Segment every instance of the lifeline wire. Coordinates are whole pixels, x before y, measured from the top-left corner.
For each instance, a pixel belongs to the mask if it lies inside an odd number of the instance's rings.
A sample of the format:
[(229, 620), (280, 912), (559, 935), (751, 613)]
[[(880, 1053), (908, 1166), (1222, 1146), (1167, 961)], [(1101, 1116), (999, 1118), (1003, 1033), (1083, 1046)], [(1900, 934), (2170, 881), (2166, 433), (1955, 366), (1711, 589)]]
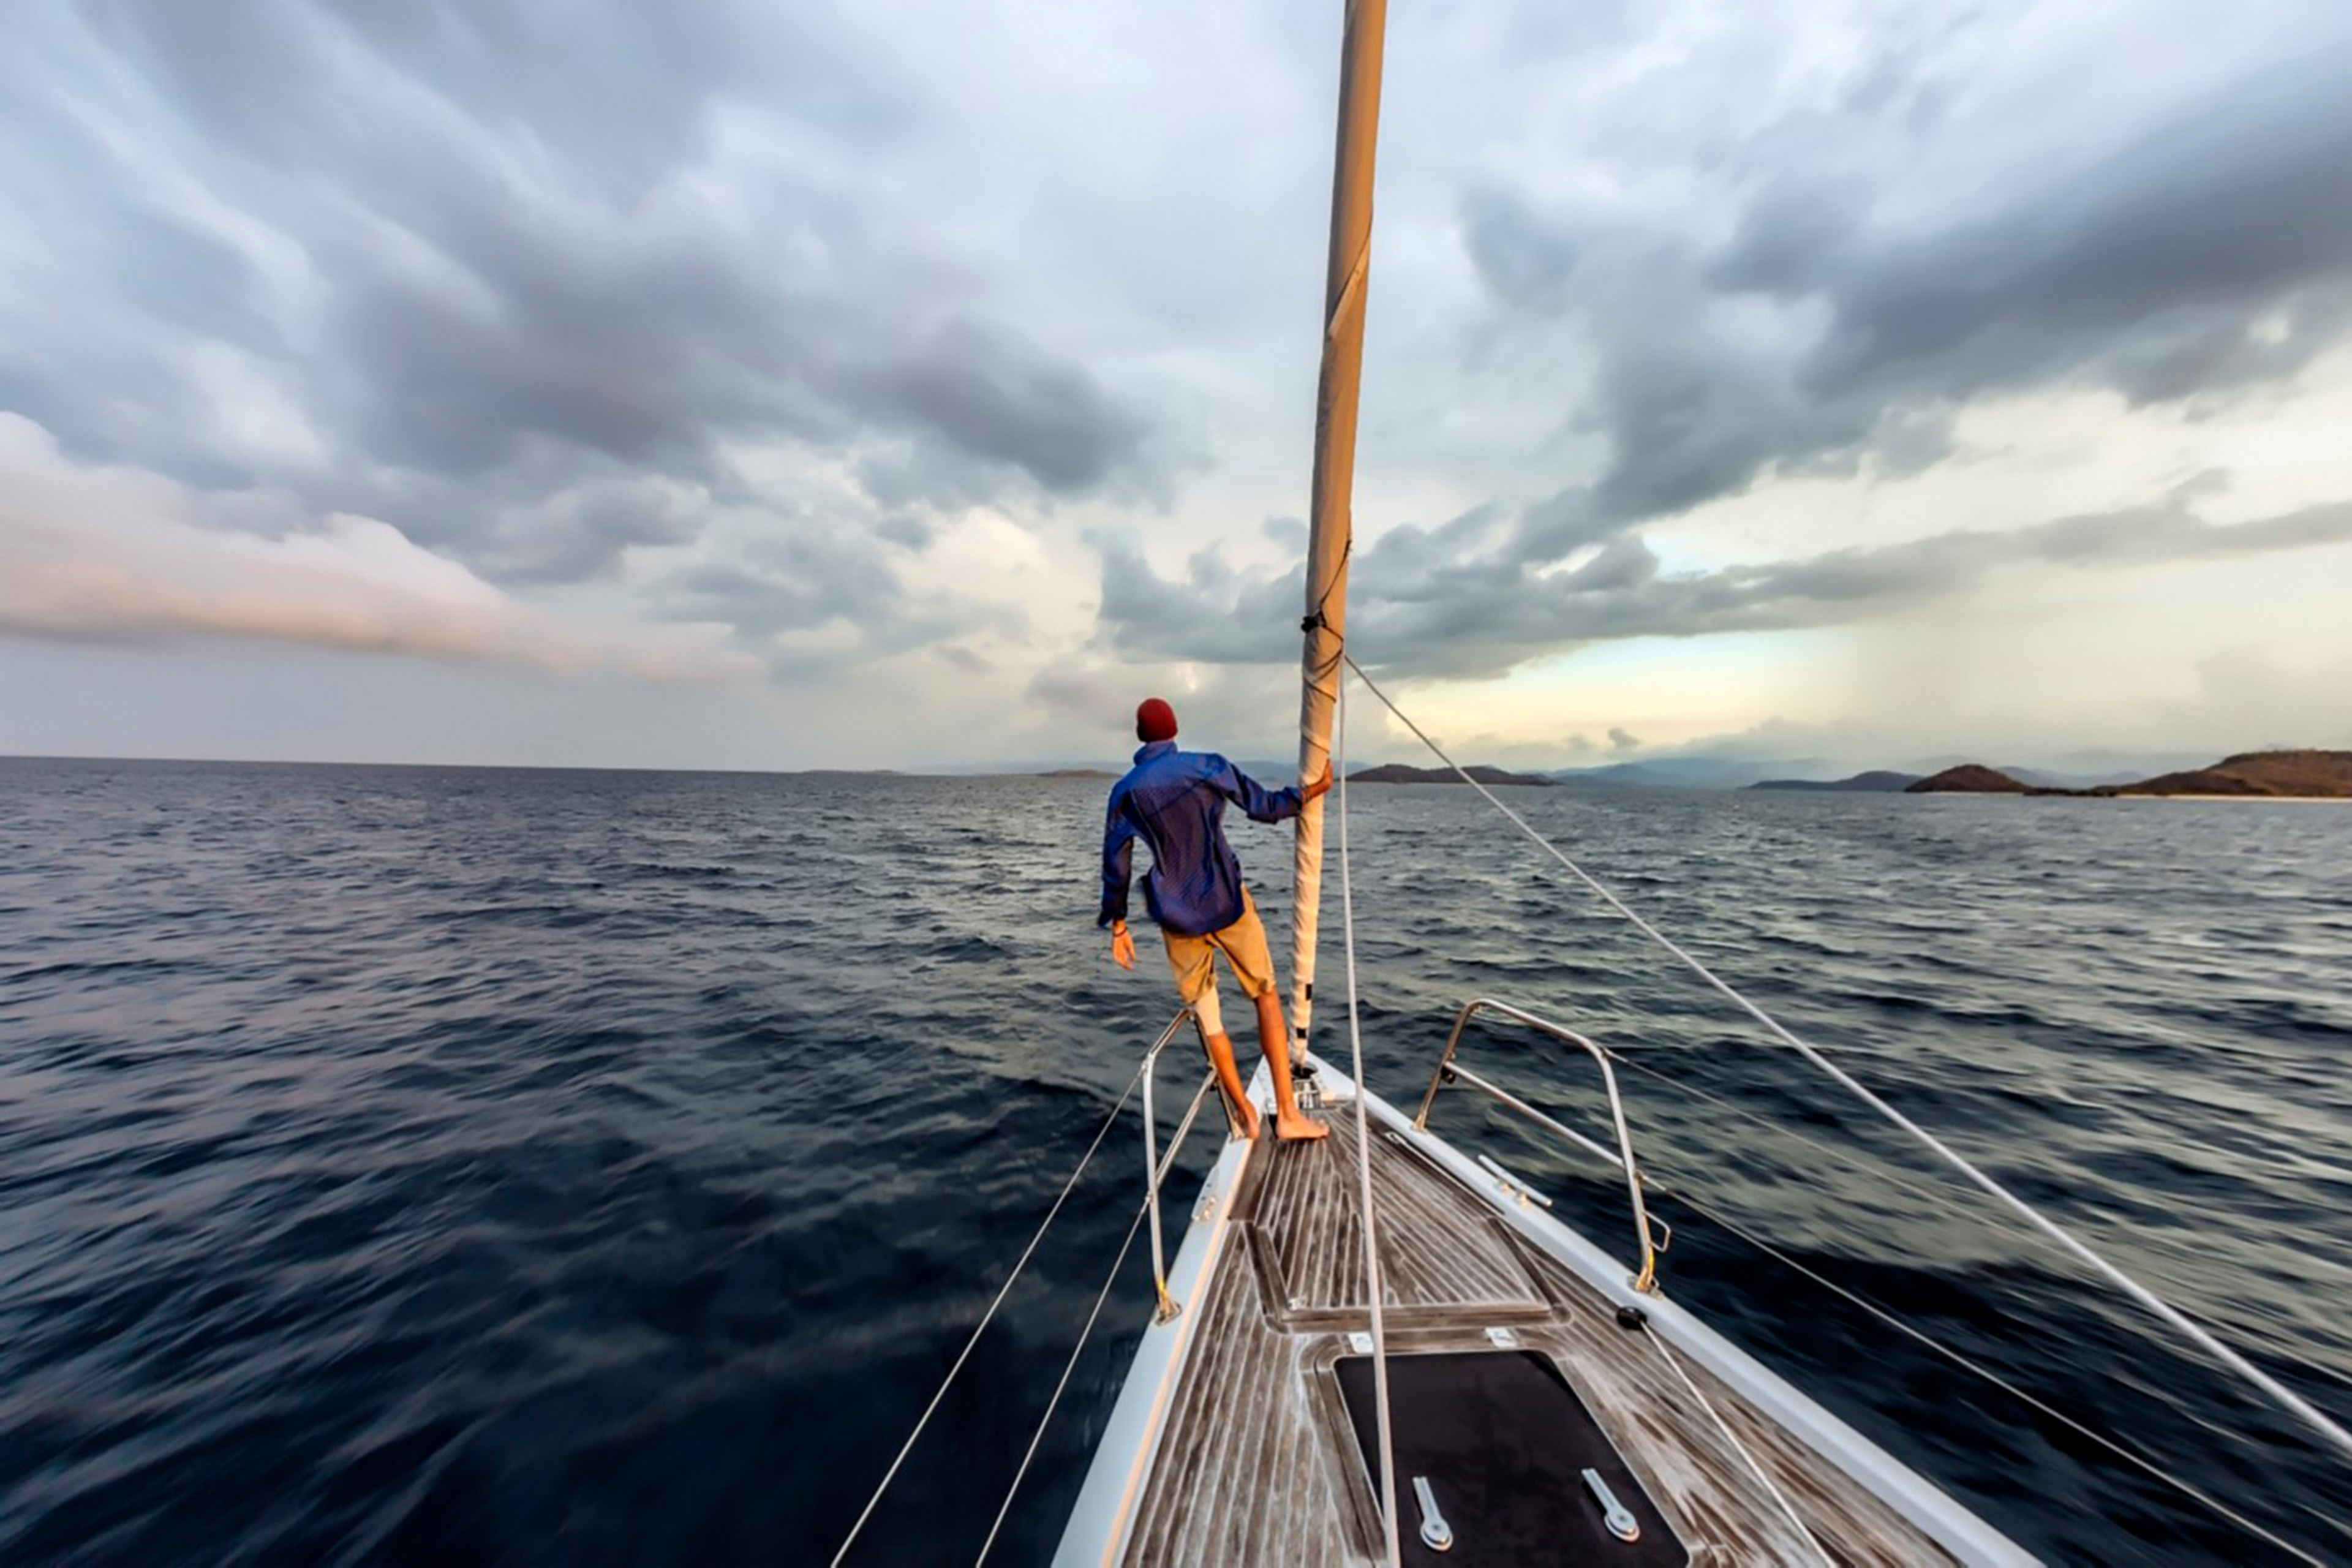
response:
[(1343, 661), (1383, 705), (1434, 753), (1522, 832), (1629, 922), (1782, 1041), (2080, 1260), (2307, 1424), (2344, 1455), (2352, 1458), (2352, 1433), (2135, 1279), (1866, 1087), (1782, 1025), (1650, 923), (1529, 825), (1451, 757), (1392, 701), (1343, 649)]
[(1096, 1152), (1144, 1072), (1139, 1064), (1073, 1172), (942, 1381), (831, 1562), (830, 1568), (839, 1567), (963, 1366)]
[(1785, 1494), (1742, 1441), (1685, 1368), (1654, 1326), (1645, 1323), (1643, 1333), (1711, 1419), (1717, 1429), (1744, 1461), (1824, 1568), (1833, 1568), (1831, 1559)]
[(1339, 844), (1349, 1031), (1351, 1042), (1361, 1217), (1374, 1362), (1374, 1383), (1385, 1561), (1391, 1565), (1401, 1563), (1384, 1330), (1383, 1285), (1379, 1261), (1370, 1181), (1370, 1162), (1359, 1008), (1348, 830), (1345, 676), (1341, 676), (1336, 706), (1337, 760), (1334, 771), (1339, 795)]
[[(1851, 1150), (1843, 1150), (1738, 1106), (1727, 1099), (1612, 1048), (1606, 1053), (1614, 1063), (1638, 1071), (1685, 1094), (1703, 1100), (1726, 1113), (1746, 1121), (1768, 1131), (1793, 1139), (1868, 1174), (1874, 1181), (1885, 1182), (1936, 1205), (1948, 1205), (1949, 1196), (1895, 1171), (1874, 1168)], [(2352, 1386), (2352, 1376), (2274, 1345), (2265, 1352), (2307, 1374)], [(1706, 1213), (1703, 1206), (1685, 1196), (1682, 1199)]]
[[(1867, 1313), (2188, 1497), (2222, 1519), (2316, 1568), (2321, 1560), (2287, 1542), (2199, 1488), (2042, 1400), (1964, 1353), (1947, 1345), (1863, 1296), (1806, 1266), (1680, 1188), (1652, 1183), (1654, 1189), (1676, 1199), (1777, 1261), (1834, 1293)], [(1690, 1088), (1671, 1078), (1653, 1074), (1675, 1088)]]
[[(1107, 1276), (1008, 1489), (975, 1562), (975, 1568), (984, 1563), (1003, 1527), (1017, 1491), (1026, 1474), (1118, 1275), (1150, 1205), (1150, 1195), (1139, 1208)], [(1201, 1099), (1196, 1095), (1194, 1104), (1196, 1110)]]

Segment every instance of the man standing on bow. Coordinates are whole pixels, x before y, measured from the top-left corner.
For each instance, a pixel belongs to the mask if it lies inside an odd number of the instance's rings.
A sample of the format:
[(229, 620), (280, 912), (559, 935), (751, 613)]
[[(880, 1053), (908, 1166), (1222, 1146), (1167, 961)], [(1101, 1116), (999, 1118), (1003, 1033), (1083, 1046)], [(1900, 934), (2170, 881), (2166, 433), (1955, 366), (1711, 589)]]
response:
[(1277, 1137), (1287, 1141), (1328, 1137), (1328, 1128), (1301, 1113), (1294, 1097), (1285, 1025), (1265, 931), (1222, 827), (1226, 804), (1239, 805), (1254, 820), (1273, 824), (1294, 816), (1331, 786), (1329, 769), (1307, 785), (1269, 793), (1219, 754), (1178, 751), (1176, 717), (1168, 702), (1154, 697), (1137, 711), (1135, 766), (1110, 792), (1103, 856), (1103, 897), (1098, 924), (1111, 928), (1114, 959), (1125, 969), (1134, 968), (1135, 948), (1127, 922), (1133, 839), (1140, 836), (1152, 850), (1153, 867), (1144, 880), (1147, 907), (1161, 930), (1181, 998), (1195, 1010), (1218, 1080), (1250, 1139), (1256, 1135), (1259, 1117), (1246, 1097), (1221, 1017), (1213, 958), (1221, 952), (1256, 1009), (1262, 1046), (1275, 1089)]

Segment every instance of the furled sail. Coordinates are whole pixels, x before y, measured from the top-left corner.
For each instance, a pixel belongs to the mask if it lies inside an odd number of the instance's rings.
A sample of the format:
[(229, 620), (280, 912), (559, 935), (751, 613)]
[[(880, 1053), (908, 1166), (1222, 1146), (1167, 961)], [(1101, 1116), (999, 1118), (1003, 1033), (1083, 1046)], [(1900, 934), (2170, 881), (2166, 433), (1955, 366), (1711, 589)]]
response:
[[(1299, 778), (1309, 781), (1327, 765), (1334, 710), (1341, 679), (1359, 393), (1372, 216), (1375, 153), (1385, 20), (1385, 0), (1349, 0), (1344, 27), (1324, 330), (1318, 382), (1303, 633)], [(1291, 1015), (1295, 1045), (1305, 1047), (1311, 1021), (1323, 847), (1323, 803), (1318, 799), (1296, 819)]]

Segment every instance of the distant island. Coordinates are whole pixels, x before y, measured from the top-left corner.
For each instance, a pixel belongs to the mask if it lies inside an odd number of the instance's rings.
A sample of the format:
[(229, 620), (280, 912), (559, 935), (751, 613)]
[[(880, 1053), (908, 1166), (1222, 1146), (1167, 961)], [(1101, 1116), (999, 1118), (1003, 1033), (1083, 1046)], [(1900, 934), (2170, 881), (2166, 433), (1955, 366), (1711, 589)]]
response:
[(1084, 779), (1103, 780), (1118, 778), (1119, 774), (1102, 769), (1088, 767), (1066, 767), (1041, 771), (1034, 776), (1064, 779)]
[(1906, 794), (1959, 793), (2070, 794), (2067, 790), (2031, 785), (2002, 771), (1978, 763), (1963, 763), (1915, 781), (1904, 787)]
[(2085, 797), (2193, 797), (2352, 799), (2352, 752), (2304, 749), (2251, 752), (2230, 756), (2208, 767), (2168, 773), (2138, 782), (2074, 789), (2033, 785), (1999, 770), (1974, 763), (1958, 765), (1906, 785), (1906, 794), (1968, 793)]
[(1895, 793), (1914, 786), (1921, 781), (1919, 775), (1887, 770), (1870, 770), (1836, 781), (1790, 779), (1762, 780), (1746, 786), (1750, 790)]
[(2255, 752), (2229, 757), (2209, 768), (2168, 773), (2137, 784), (2094, 792), (2135, 795), (2216, 795), (2323, 798), (2352, 798), (2352, 751), (2293, 750)]
[[(1449, 768), (1427, 768), (1391, 763), (1366, 768), (1347, 775), (1349, 784), (1460, 784), (1462, 776)], [(1484, 764), (1471, 764), (1464, 770), (1480, 784), (1494, 786), (1549, 786), (1553, 781), (1540, 775), (1519, 773)]]

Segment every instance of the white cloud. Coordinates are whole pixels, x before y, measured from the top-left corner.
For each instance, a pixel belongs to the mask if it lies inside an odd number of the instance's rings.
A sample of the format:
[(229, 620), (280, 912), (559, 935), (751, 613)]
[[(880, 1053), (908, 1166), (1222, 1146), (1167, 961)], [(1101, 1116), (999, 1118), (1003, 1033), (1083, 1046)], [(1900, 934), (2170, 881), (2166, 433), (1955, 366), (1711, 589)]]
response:
[(343, 513), (308, 517), (285, 497), (258, 492), (205, 492), (141, 469), (74, 463), (39, 425), (0, 412), (0, 631), (37, 638), (131, 644), (200, 638), (253, 639), (437, 658), (514, 661), (560, 670), (614, 668), (656, 679), (715, 679), (753, 673), (757, 663), (704, 628), (577, 625), (520, 602), (457, 563), (419, 547), (385, 521)]

